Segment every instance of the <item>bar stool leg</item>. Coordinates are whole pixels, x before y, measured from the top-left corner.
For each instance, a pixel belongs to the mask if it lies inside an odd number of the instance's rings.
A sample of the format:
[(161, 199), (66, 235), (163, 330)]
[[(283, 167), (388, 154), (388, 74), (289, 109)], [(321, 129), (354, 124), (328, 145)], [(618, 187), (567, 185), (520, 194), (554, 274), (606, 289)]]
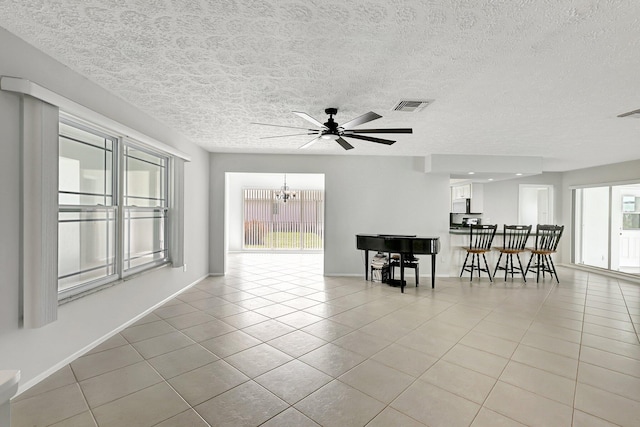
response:
[(513, 258), (513, 254), (509, 254), (511, 265), (511, 269), (510, 269), (512, 281), (514, 278), (514, 271)]
[[(507, 253), (505, 256), (505, 263), (504, 267), (505, 275), (504, 279), (506, 282), (508, 274), (509, 260), (509, 256)], [(495, 278), (495, 274), (494, 272), (494, 276)]]
[(520, 271), (523, 277), (524, 282), (526, 283), (526, 275), (522, 267), (522, 265), (519, 255), (520, 254), (516, 254), (519, 263), (520, 269)]
[(462, 271), (461, 269), (460, 277), (462, 277), (463, 273), (464, 273), (467, 261), (469, 256), (469, 252), (467, 252), (467, 254), (465, 258), (465, 260), (463, 264)]
[[(488, 265), (486, 258), (484, 253), (482, 253), (487, 273), (491, 282), (493, 282), (493, 279), (489, 268)], [(479, 263), (479, 258), (478, 260), (478, 265)]]
[(555, 266), (552, 260), (551, 255), (548, 255), (550, 264), (552, 269), (552, 279), (554, 274), (555, 275), (557, 283), (559, 284), (559, 281), (556, 269), (555, 270)]
[(495, 267), (493, 275), (494, 275), (495, 278), (495, 276), (499, 267), (499, 264), (502, 256), (502, 252), (501, 251), (497, 262), (496, 265), (496, 267)]
[(534, 256), (533, 252), (531, 255), (525, 271), (525, 275), (527, 274), (531, 264), (532, 260)]
[(471, 266), (470, 281), (472, 281), (473, 276), (474, 266), (475, 254), (472, 254)]

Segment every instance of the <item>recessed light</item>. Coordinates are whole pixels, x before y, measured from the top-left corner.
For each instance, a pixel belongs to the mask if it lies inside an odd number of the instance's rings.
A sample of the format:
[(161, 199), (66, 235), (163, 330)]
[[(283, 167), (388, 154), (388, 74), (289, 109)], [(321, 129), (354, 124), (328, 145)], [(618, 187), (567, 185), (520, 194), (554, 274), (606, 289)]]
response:
[(493, 178), (489, 178), (488, 181), (493, 181), (494, 179)]
[(473, 175), (475, 173), (473, 172), (468, 172), (469, 175)]

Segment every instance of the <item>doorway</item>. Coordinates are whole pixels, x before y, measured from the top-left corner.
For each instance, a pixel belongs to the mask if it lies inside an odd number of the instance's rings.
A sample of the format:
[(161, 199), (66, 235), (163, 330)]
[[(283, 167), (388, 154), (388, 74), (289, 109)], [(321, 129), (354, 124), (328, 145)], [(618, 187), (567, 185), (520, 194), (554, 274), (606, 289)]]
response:
[(553, 185), (519, 184), (519, 197), (518, 224), (533, 224), (535, 229), (535, 224), (553, 224)]
[(299, 173), (226, 173), (226, 210), (225, 231), (227, 252), (312, 253), (322, 253), (324, 246), (324, 174), (300, 174)]

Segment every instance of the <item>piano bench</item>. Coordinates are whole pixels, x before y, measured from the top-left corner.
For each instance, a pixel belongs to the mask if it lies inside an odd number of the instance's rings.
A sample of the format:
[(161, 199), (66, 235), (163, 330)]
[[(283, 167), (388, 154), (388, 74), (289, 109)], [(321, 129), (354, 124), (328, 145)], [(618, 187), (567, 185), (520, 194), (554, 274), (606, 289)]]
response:
[[(416, 286), (420, 285), (419, 284), (419, 261), (409, 261), (405, 260), (404, 264), (404, 268), (413, 268), (415, 271), (415, 278)], [(394, 279), (395, 277), (395, 268), (400, 267), (400, 263), (399, 259), (394, 261), (393, 258), (390, 264), (391, 270), (391, 278)]]

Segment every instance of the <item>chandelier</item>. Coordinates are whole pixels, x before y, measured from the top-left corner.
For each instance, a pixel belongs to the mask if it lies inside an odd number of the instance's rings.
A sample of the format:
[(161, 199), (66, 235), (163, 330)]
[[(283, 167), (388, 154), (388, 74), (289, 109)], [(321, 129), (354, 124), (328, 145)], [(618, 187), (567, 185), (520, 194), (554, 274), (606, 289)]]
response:
[(292, 199), (296, 199), (297, 195), (295, 191), (291, 191), (289, 187), (287, 186), (286, 181), (286, 173), (284, 176), (284, 184), (280, 189), (280, 190), (275, 193), (274, 196), (277, 201), (281, 201), (283, 203), (287, 203), (288, 200)]

